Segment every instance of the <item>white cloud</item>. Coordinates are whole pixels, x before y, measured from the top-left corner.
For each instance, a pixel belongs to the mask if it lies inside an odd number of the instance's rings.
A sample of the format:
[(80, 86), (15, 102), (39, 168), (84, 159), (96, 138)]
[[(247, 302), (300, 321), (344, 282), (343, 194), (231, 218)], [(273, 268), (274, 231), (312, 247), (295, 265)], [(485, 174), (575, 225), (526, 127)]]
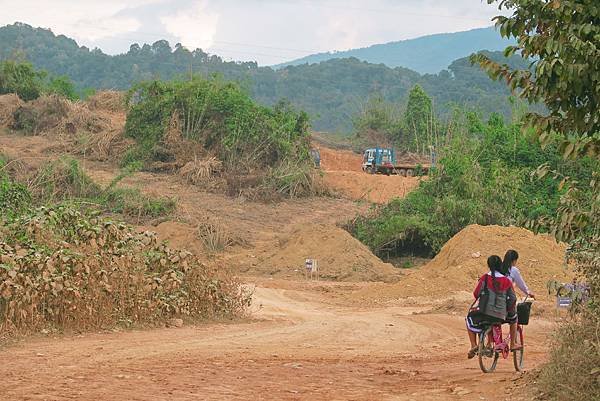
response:
[(177, 38), (185, 46), (191, 49), (199, 48), (206, 49), (212, 47), (217, 30), (219, 19), (219, 14), (210, 10), (207, 1), (197, 1), (189, 9), (181, 10), (173, 15), (163, 17), (160, 19), (168, 32)]
[(228, 59), (241, 60), (255, 60), (262, 64), (274, 64), (322, 51), (340, 50), (411, 38), (434, 33), (451, 32), (492, 25), (490, 17), (498, 13), (497, 8), (481, 0), (233, 0), (0, 0), (0, 25), (9, 24), (19, 21), (35, 26), (50, 28), (57, 34), (64, 34), (89, 47), (99, 46), (111, 53), (125, 52), (133, 42), (143, 43), (166, 39), (173, 43), (180, 42), (188, 48), (199, 47)]
[(133, 0), (129, 1), (109, 0), (98, 1), (84, 0), (75, 1), (65, 0), (42, 1), (26, 0), (15, 1), (11, 0), (0, 0), (0, 25), (11, 24), (17, 21), (22, 22), (38, 27), (50, 28), (56, 33), (65, 35), (84, 42), (92, 42), (100, 39), (112, 37), (122, 34), (135, 31), (141, 27), (141, 23), (134, 17), (117, 15), (127, 9), (158, 2), (162, 0)]

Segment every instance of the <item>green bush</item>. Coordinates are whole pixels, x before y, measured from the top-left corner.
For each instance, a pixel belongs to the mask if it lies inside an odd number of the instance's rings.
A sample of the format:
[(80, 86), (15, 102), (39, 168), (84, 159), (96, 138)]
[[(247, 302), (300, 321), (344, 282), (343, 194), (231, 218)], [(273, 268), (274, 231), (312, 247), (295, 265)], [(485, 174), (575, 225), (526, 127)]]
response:
[(32, 198), (30, 193), (25, 185), (13, 181), (4, 170), (6, 169), (6, 164), (2, 157), (0, 157), (0, 209), (4, 218), (9, 218), (17, 216), (26, 210), (31, 206)]
[(0, 94), (14, 93), (18, 95), (22, 100), (27, 101), (35, 100), (43, 94), (55, 94), (69, 99), (73, 101), (79, 99), (75, 86), (68, 76), (52, 76), (42, 70), (36, 70), (33, 65), (27, 62), (19, 62), (8, 60), (0, 63)]
[(107, 186), (103, 188), (91, 179), (80, 166), (77, 160), (68, 157), (64, 157), (42, 166), (29, 183), (37, 204), (43, 205), (67, 202), (84, 203), (103, 212), (118, 213), (133, 218), (154, 218), (168, 215), (174, 211), (176, 206), (175, 200), (165, 197), (152, 197), (142, 194), (137, 188), (117, 187), (118, 183), (133, 172), (133, 170), (125, 170)]
[(29, 63), (19, 63), (12, 61), (5, 61), (0, 64), (0, 94), (15, 93), (23, 100), (28, 101), (38, 98), (44, 91), (44, 83), (45, 73), (35, 70), (33, 66)]
[(132, 217), (149, 218), (155, 218), (171, 214), (175, 209), (176, 205), (175, 200), (166, 197), (154, 198), (143, 195), (138, 189), (132, 188), (117, 188), (106, 192), (100, 197), (101, 201), (111, 212), (118, 213)]
[(138, 142), (138, 148), (127, 154), (126, 161), (153, 158), (153, 150), (159, 146), (173, 115), (177, 116), (184, 138), (200, 142), (209, 151), (213, 153), (229, 167), (243, 170), (273, 166), (287, 158), (308, 161), (308, 119), (306, 113), (296, 112), (287, 104), (282, 103), (270, 109), (255, 103), (246, 92), (235, 83), (222, 81), (216, 78), (208, 79), (196, 77), (189, 81), (154, 81), (141, 83), (133, 87), (129, 92), (127, 100), (129, 107), (125, 129), (125, 134)]
[[(494, 224), (507, 225), (512, 224), (530, 226), (541, 216), (549, 216), (556, 212), (561, 194), (551, 178), (531, 179), (530, 175), (542, 164), (546, 163), (572, 177), (589, 178), (594, 162), (590, 159), (583, 159), (577, 163), (562, 161), (556, 154), (554, 149), (542, 150), (536, 142), (526, 135), (521, 135), (519, 125), (504, 125), (500, 117), (494, 116), (486, 123), (482, 122), (472, 113), (463, 116), (461, 131), (454, 132), (454, 137), (447, 146), (440, 150), (440, 167), (414, 191), (404, 199), (395, 200), (366, 217), (359, 217), (347, 228), (360, 240), (378, 254), (435, 253), (456, 233), (471, 224)], [(537, 227), (546, 230), (545, 226)]]
[(72, 101), (78, 100), (79, 96), (76, 91), (75, 86), (68, 76), (59, 76), (57, 77), (52, 77), (49, 79), (45, 89), (45, 94), (53, 94), (61, 96), (68, 99)]

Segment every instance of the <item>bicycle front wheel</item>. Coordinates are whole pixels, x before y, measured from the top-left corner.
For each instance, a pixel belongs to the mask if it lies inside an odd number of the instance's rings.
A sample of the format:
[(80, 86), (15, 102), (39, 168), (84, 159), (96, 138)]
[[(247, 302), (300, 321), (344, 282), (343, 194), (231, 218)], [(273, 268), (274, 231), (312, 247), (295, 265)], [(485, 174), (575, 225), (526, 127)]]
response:
[(479, 363), (481, 370), (485, 373), (490, 373), (494, 371), (496, 367), (498, 361), (499, 355), (494, 349), (495, 345), (493, 339), (492, 331), (492, 327), (489, 327), (481, 332), (479, 340), (478, 353)]
[(523, 371), (524, 365), (524, 339), (522, 327), (519, 325), (517, 328), (517, 335), (515, 339), (515, 345), (522, 347), (518, 350), (513, 352), (513, 358), (514, 366), (517, 372)]

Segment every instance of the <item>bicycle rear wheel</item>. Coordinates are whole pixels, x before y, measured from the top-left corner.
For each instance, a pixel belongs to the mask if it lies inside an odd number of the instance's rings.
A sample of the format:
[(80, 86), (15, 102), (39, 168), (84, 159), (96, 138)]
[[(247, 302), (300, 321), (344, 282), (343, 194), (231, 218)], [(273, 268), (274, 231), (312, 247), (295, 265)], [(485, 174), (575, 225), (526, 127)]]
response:
[(521, 347), (521, 349), (512, 352), (513, 354), (513, 360), (515, 369), (519, 372), (523, 371), (524, 365), (524, 339), (522, 327), (519, 325), (517, 328), (517, 335), (515, 339), (515, 344)]
[(499, 356), (498, 352), (495, 352), (494, 347), (495, 346), (492, 335), (492, 327), (485, 328), (480, 334), (478, 352), (479, 363), (481, 370), (485, 373), (490, 373), (494, 371), (496, 367), (498, 360)]

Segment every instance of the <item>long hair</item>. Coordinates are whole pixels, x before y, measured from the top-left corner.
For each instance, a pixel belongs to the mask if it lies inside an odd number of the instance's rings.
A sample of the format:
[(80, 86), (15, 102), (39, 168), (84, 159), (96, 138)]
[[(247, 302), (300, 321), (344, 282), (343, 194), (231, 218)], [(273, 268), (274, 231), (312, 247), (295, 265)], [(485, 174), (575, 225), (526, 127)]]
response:
[(511, 249), (506, 252), (504, 258), (502, 262), (501, 273), (505, 275), (509, 275), (512, 267), (514, 263), (518, 260), (519, 256), (518, 252), (515, 250)]
[(501, 272), (502, 266), (502, 259), (497, 255), (492, 255), (487, 259), (487, 263), (491, 273), (493, 286), (496, 291), (498, 288), (495, 278), (495, 273), (496, 271)]

